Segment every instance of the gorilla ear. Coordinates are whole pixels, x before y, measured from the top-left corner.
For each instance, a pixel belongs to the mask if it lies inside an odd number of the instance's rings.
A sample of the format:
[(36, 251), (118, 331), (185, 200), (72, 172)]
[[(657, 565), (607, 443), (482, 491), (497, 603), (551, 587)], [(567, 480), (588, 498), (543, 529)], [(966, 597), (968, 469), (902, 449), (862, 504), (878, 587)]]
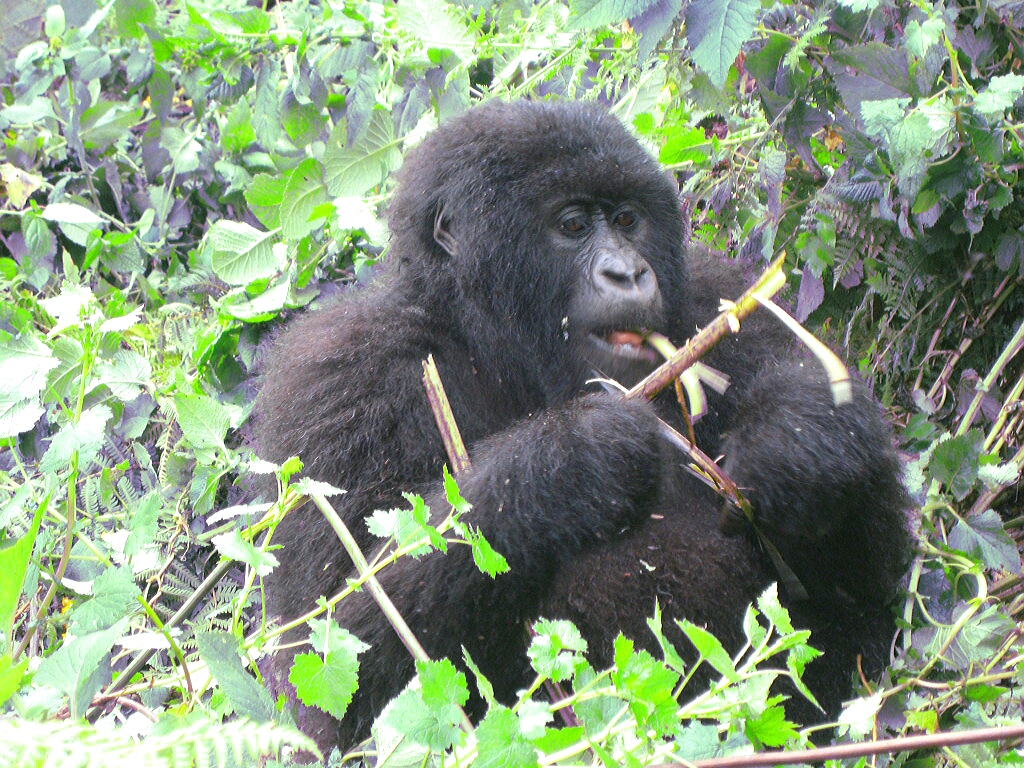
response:
[(439, 209), (435, 219), (433, 235), (435, 240), (449, 255), (454, 257), (456, 255), (458, 248), (457, 240), (447, 227), (449, 223), (445, 214), (444, 207)]

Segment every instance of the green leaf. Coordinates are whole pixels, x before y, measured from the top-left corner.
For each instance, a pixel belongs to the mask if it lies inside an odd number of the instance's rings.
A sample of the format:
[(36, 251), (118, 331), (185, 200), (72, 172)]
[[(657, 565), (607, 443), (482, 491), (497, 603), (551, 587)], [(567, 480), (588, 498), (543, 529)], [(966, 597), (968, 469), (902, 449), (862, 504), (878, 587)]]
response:
[[(475, 35), (459, 20), (454, 16), (452, 6), (443, 0), (404, 0), (396, 5), (396, 13), (398, 30), (426, 48), (429, 53), (449, 51), (463, 61), (472, 61), (474, 57)], [(431, 60), (440, 58), (435, 54)]]
[(43, 411), (39, 398), (46, 385), (47, 374), (60, 363), (48, 347), (35, 337), (28, 334), (22, 334), (16, 337), (0, 341), (0, 438), (12, 436), (31, 428)]
[(408, 688), (394, 699), (386, 716), (386, 724), (412, 741), (425, 746), (434, 751), (443, 751), (448, 749), (460, 738), (459, 719), (451, 717), (451, 708), (444, 706), (435, 709), (426, 704), (419, 690)]
[(131, 350), (121, 349), (116, 352), (111, 359), (100, 362), (95, 369), (98, 384), (106, 385), (113, 395), (124, 402), (130, 402), (141, 394), (142, 387), (151, 383), (151, 365), (147, 358)]
[(522, 734), (519, 720), (509, 708), (500, 705), (491, 709), (475, 730), (478, 755), (473, 768), (536, 768), (539, 764), (536, 751)]
[(566, 620), (539, 620), (532, 626), (535, 633), (528, 650), (528, 655), (535, 670), (541, 675), (557, 683), (571, 678), (584, 661), (583, 656), (587, 650), (587, 643), (575, 625)]
[(618, 692), (630, 701), (630, 709), (641, 725), (663, 732), (677, 724), (676, 713), (677, 703), (673, 692), (680, 678), (679, 674), (669, 669), (645, 650), (634, 652), (633, 641), (619, 634), (614, 643), (614, 654), (615, 668), (612, 672), (612, 678)]
[(157, 8), (153, 0), (115, 0), (115, 17), (117, 25), (122, 34), (131, 38), (141, 39), (145, 34), (142, 26), (156, 27)]
[(4, 632), (3, 639), (5, 649), (10, 646), (12, 640), (13, 620), (22, 593), (29, 562), (44, 512), (48, 508), (50, 496), (46, 496), (36, 509), (29, 530), (12, 544), (0, 550), (0, 630)]
[(469, 502), (462, 497), (458, 484), (446, 465), (443, 468), (443, 483), (446, 499), (453, 509), (460, 514), (462, 514), (470, 510), (472, 506)]
[(730, 68), (754, 29), (760, 4), (757, 0), (695, 0), (687, 6), (685, 13), (687, 41), (692, 52), (694, 63), (705, 73), (716, 88), (723, 88)]
[(116, 566), (107, 568), (93, 581), (91, 598), (75, 608), (70, 617), (72, 633), (81, 636), (91, 633), (101, 631), (113, 626), (122, 619), (128, 618), (141, 611), (141, 607), (138, 602), (141, 592), (135, 581), (130, 569)]
[(322, 224), (322, 216), (314, 217), (314, 211), (327, 201), (323, 183), (323, 168), (317, 160), (308, 157), (288, 175), (282, 198), (280, 211), (282, 234), (288, 240), (298, 240), (305, 236)]
[(273, 244), (275, 237), (274, 233), (260, 231), (248, 224), (221, 219), (212, 225), (204, 238), (203, 245), (210, 254), (215, 275), (230, 285), (245, 285), (253, 281), (273, 276), (284, 266), (285, 260), (274, 251)]
[(422, 538), (427, 540), (423, 546), (412, 551), (412, 556), (419, 557), (434, 548), (447, 553), (447, 541), (429, 522), (430, 512), (421, 495), (404, 494), (406, 499), (411, 505), (410, 509), (377, 510), (366, 518), (367, 527), (372, 534), (384, 538), (394, 537), (398, 547), (406, 547)]
[(342, 719), (357, 687), (358, 661), (339, 653), (327, 654), (326, 659), (314, 653), (303, 653), (295, 656), (288, 679), (295, 688), (298, 699), (308, 706), (316, 706), (336, 718)]
[(946, 439), (936, 445), (928, 464), (928, 473), (931, 478), (940, 482), (959, 500), (963, 500), (973, 488), (978, 475), (979, 463), (983, 440), (983, 435), (977, 430), (972, 430), (966, 434)]
[(467, 526), (467, 539), (470, 543), (474, 561), (478, 569), (493, 579), (499, 574), (508, 572), (510, 568), (505, 557), (494, 550), (478, 529), (472, 529)]
[(58, 295), (47, 299), (43, 299), (39, 303), (48, 314), (56, 321), (54, 327), (50, 330), (48, 335), (52, 337), (69, 328), (80, 326), (91, 321), (97, 313), (95, 300), (91, 289), (86, 286), (72, 283), (64, 282)]
[(390, 172), (399, 166), (401, 159), (398, 143), (394, 138), (390, 114), (382, 110), (374, 110), (364, 137), (351, 148), (347, 147), (345, 124), (340, 124), (333, 130), (324, 154), (325, 180), (329, 193), (336, 196), (360, 196), (381, 184)]
[(103, 227), (105, 220), (89, 209), (75, 203), (52, 203), (44, 208), (41, 214), (42, 218), (48, 221), (55, 222), (66, 237), (78, 245), (82, 246), (86, 245), (89, 235), (94, 231)]
[(570, 13), (569, 24), (570, 28), (583, 29), (593, 29), (636, 18), (649, 9), (658, 5), (657, 0), (569, 0)]
[(863, 738), (870, 734), (876, 726), (876, 716), (883, 703), (883, 698), (880, 692), (867, 697), (856, 699), (846, 704), (838, 719), (838, 723), (844, 727), (840, 729), (840, 733), (846, 733), (855, 738)]
[(274, 703), (267, 689), (260, 685), (240, 662), (238, 640), (231, 634), (222, 631), (198, 632), (196, 638), (197, 647), (200, 657), (205, 661), (225, 696), (231, 704), (237, 714), (259, 722), (271, 722), (277, 713)]
[(461, 719), (461, 713), (457, 710), (468, 701), (469, 693), (465, 674), (457, 669), (449, 659), (441, 659), (436, 661), (417, 661), (416, 666), (421, 686), (421, 694), (426, 705), (434, 710), (447, 712), (454, 723)]
[(12, 665), (12, 655), (8, 653), (0, 657), (0, 705), (4, 704), (18, 689), (26, 671), (30, 660), (27, 655), (17, 664)]
[(706, 661), (725, 678), (731, 682), (737, 682), (740, 678), (730, 656), (725, 650), (720, 641), (706, 630), (685, 619), (675, 621), (697, 650), (701, 658)]
[(68, 636), (53, 654), (43, 659), (34, 678), (35, 683), (52, 687), (69, 697), (70, 716), (75, 719), (83, 717), (96, 693), (111, 679), (110, 665), (111, 651), (116, 641), (123, 637), (129, 625), (129, 618), (123, 618), (108, 629), (79, 636)]
[(201, 449), (224, 449), (224, 439), (230, 424), (230, 416), (226, 408), (215, 400), (205, 395), (178, 392), (173, 398), (178, 422), (186, 438), (193, 447)]
[(111, 409), (105, 405), (96, 405), (83, 412), (78, 421), (66, 423), (51, 440), (46, 452), (40, 462), (39, 467), (42, 472), (59, 472), (67, 469), (73, 456), (77, 452), (80, 466), (84, 467), (95, 459), (105, 439), (106, 425), (113, 415)]
[(684, 130), (679, 130), (672, 134), (661, 149), (659, 158), (662, 163), (668, 165), (674, 165), (686, 162), (705, 163), (709, 160), (712, 145), (702, 128), (692, 128)]
[(228, 558), (244, 563), (253, 569), (258, 576), (266, 576), (279, 564), (277, 559), (272, 553), (260, 549), (244, 539), (238, 530), (233, 529), (229, 532), (213, 536), (212, 542), (219, 553)]
[(949, 546), (960, 551), (977, 560), (987, 569), (1008, 571), (1017, 574), (1021, 573), (1021, 555), (1015, 543), (1005, 530), (1000, 516), (991, 508), (982, 513), (960, 520), (949, 533)]
[(748, 719), (745, 725), (745, 731), (747, 735), (755, 745), (759, 744), (770, 747), (781, 747), (798, 735), (796, 727), (786, 719), (785, 710), (778, 705), (769, 707), (762, 712), (759, 717)]
[(1024, 93), (1024, 75), (1010, 74), (993, 76), (985, 89), (977, 94), (974, 104), (974, 110), (990, 119), (998, 118), (1018, 100)]
[(159, 517), (163, 507), (163, 500), (159, 491), (150, 491), (131, 507), (129, 525), (130, 532), (124, 546), (124, 553), (130, 557), (142, 551), (146, 547), (154, 542), (157, 534)]

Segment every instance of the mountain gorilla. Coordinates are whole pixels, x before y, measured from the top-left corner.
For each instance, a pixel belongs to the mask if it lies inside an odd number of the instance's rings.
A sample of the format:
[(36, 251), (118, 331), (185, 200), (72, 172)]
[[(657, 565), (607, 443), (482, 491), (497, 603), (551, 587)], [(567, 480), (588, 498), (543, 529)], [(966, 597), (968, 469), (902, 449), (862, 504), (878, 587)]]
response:
[[(382, 584), (431, 657), (461, 661), (464, 645), (503, 701), (531, 679), (525, 653), (528, 623), (540, 616), (571, 619), (580, 627), (596, 664), (610, 662), (612, 640), (620, 631), (649, 647), (655, 644), (646, 623), (658, 602), (665, 613), (706, 626), (732, 648), (742, 644), (741, 620), (746, 605), (780, 576), (752, 531), (728, 537), (717, 527), (721, 500), (684, 469), (688, 459), (661, 438), (658, 416), (679, 426), (681, 412), (672, 392), (652, 403), (623, 401), (588, 382), (600, 375), (632, 385), (658, 363), (639, 334), (657, 330), (679, 344), (716, 314), (720, 298), (737, 298), (747, 281), (731, 267), (700, 253), (686, 256), (674, 184), (615, 118), (596, 106), (565, 103), (489, 103), (448, 122), (407, 155), (390, 211), (389, 270), (375, 284), (292, 323), (275, 346), (257, 405), (258, 445), (267, 459), (303, 458), (306, 474), (345, 489), (338, 508), (364, 550), (378, 546), (362, 521), (374, 510), (404, 506), (402, 491), (421, 491), (438, 516), (447, 509), (439, 484), (446, 455), (421, 382), (421, 361), (433, 354), (473, 464), (459, 484), (474, 509), (467, 515), (511, 566), (494, 580), (476, 570), (468, 546), (400, 561), (381, 572)], [(830, 713), (847, 693), (860, 654), (868, 671), (881, 668), (894, 630), (890, 608), (908, 549), (897, 463), (875, 404), (859, 384), (852, 403), (836, 406), (818, 365), (784, 353), (789, 344), (774, 319), (754, 315), (739, 334), (721, 342), (706, 361), (732, 377), (732, 385), (695, 427), (699, 443), (709, 455), (725, 454), (729, 473), (751, 500), (761, 528), (809, 593), (808, 599), (782, 598), (825, 656), (809, 666), (806, 680)], [(299, 724), (325, 747), (365, 735), (374, 716), (410, 680), (414, 663), (365, 590), (343, 601), (336, 613), (340, 623), (374, 648), (362, 657), (358, 693), (341, 725), (318, 710), (299, 708)], [(272, 614), (289, 620), (343, 587), (352, 565), (319, 512), (308, 504), (285, 520), (274, 542), (284, 545), (266, 590)], [(278, 654), (269, 673), (272, 686), (287, 691), (288, 654)], [(680, 652), (690, 644), (677, 632)]]

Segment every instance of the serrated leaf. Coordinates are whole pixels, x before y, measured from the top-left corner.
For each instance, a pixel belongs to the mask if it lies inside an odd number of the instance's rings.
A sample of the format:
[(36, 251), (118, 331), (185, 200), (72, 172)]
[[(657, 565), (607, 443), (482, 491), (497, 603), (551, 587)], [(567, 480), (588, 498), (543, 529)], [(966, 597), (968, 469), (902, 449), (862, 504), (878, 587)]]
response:
[(983, 437), (978, 430), (972, 430), (966, 434), (949, 438), (937, 444), (932, 452), (927, 469), (929, 476), (943, 484), (958, 500), (962, 500), (971, 491), (977, 478)]
[(412, 741), (430, 748), (435, 751), (444, 751), (453, 745), (459, 737), (460, 729), (450, 716), (449, 707), (432, 708), (425, 703), (419, 690), (408, 688), (393, 701), (387, 717), (387, 724)]
[(175, 408), (178, 422), (186, 438), (194, 448), (205, 449), (224, 448), (224, 438), (230, 425), (230, 417), (226, 408), (215, 400), (205, 395), (182, 393), (176, 393), (174, 400)]
[(429, 51), (450, 51), (463, 61), (471, 60), (474, 56), (475, 35), (459, 20), (454, 16), (452, 7), (443, 0), (404, 0), (396, 5), (397, 28), (424, 46)]
[(317, 654), (305, 653), (296, 655), (289, 676), (289, 681), (295, 688), (297, 696), (302, 703), (308, 706), (316, 706), (336, 718), (341, 719), (344, 715), (358, 685), (358, 659), (336, 652), (327, 655), (326, 660)]
[(449, 659), (440, 659), (436, 661), (416, 661), (416, 667), (421, 686), (421, 694), (426, 705), (440, 712), (446, 712), (455, 723), (462, 717), (458, 709), (468, 701), (469, 693), (465, 674), (457, 669)]
[(478, 530), (473, 530), (468, 538), (471, 548), (474, 562), (479, 570), (494, 579), (498, 574), (509, 572), (510, 568), (505, 557), (494, 550), (490, 544)]
[(695, 0), (687, 6), (685, 13), (687, 39), (695, 64), (707, 74), (715, 88), (722, 88), (727, 78), (730, 68), (754, 29), (760, 4), (757, 0)]
[(23, 399), (11, 396), (7, 393), (0, 392), (0, 439), (12, 437), (32, 429), (45, 411), (40, 402), (39, 398), (27, 398)]
[(48, 333), (49, 338), (56, 335), (66, 329), (72, 327), (76, 327), (84, 323), (89, 322), (96, 310), (95, 300), (92, 291), (88, 286), (65, 282), (61, 287), (60, 293), (53, 297), (41, 300), (39, 303), (47, 313), (54, 318), (55, 324)]
[(112, 416), (112, 410), (104, 405), (97, 405), (83, 412), (78, 421), (66, 423), (51, 440), (46, 452), (40, 462), (40, 470), (44, 472), (58, 472), (67, 468), (73, 455), (78, 452), (79, 466), (84, 467), (96, 457), (105, 439), (105, 426)]
[(149, 360), (143, 356), (131, 350), (123, 349), (117, 351), (111, 359), (103, 361), (96, 367), (97, 384), (102, 384), (107, 386), (115, 397), (124, 402), (130, 402), (140, 395), (142, 391), (142, 387), (149, 383), (152, 371)]
[(322, 217), (313, 218), (314, 210), (327, 201), (323, 180), (323, 168), (317, 160), (309, 158), (300, 163), (289, 175), (283, 192), (280, 211), (282, 234), (288, 240), (298, 240), (305, 236), (322, 223)]
[(0, 392), (16, 400), (34, 397), (40, 393), (46, 385), (46, 374), (60, 363), (48, 347), (35, 337), (27, 334), (22, 334), (16, 337), (8, 339), (0, 344)]
[(541, 675), (549, 678), (556, 683), (570, 678), (578, 668), (587, 649), (587, 643), (580, 633), (577, 627), (567, 620), (538, 620), (533, 626), (535, 634), (528, 649), (528, 655), (535, 670)]
[(271, 552), (263, 551), (241, 537), (239, 531), (234, 529), (226, 533), (217, 535), (212, 538), (212, 542), (219, 553), (228, 558), (244, 563), (253, 569), (258, 576), (267, 576), (279, 563), (277, 559)]
[(770, 747), (780, 747), (797, 736), (797, 730), (793, 723), (787, 721), (784, 709), (780, 706), (767, 707), (758, 717), (748, 719), (745, 728), (746, 733), (753, 743), (758, 743)]
[(974, 104), (974, 110), (990, 119), (999, 117), (1008, 109), (1024, 94), (1024, 76), (1015, 74), (1006, 74), (992, 77), (985, 89), (977, 95)]
[(255, 280), (271, 277), (282, 268), (283, 264), (272, 247), (275, 237), (272, 232), (263, 232), (243, 222), (236, 222), (222, 219), (212, 224), (204, 239), (204, 247), (209, 250), (215, 275), (230, 285), (246, 285)]
[(401, 163), (401, 155), (398, 149), (399, 142), (394, 139), (390, 114), (382, 110), (375, 110), (365, 134), (359, 142), (351, 147), (347, 147), (344, 127), (341, 123), (333, 130), (324, 155), (324, 175), (329, 193), (334, 196), (360, 196), (382, 183), (388, 174)]
[(677, 624), (695, 647), (702, 658), (724, 677), (731, 682), (738, 682), (740, 678), (730, 657), (719, 640), (706, 630), (687, 620), (677, 620)]
[(475, 730), (477, 744), (478, 758), (473, 764), (475, 768), (534, 768), (539, 765), (537, 752), (522, 734), (519, 720), (511, 710), (501, 705), (491, 709)]
[(237, 713), (258, 722), (270, 722), (275, 718), (276, 708), (267, 689), (257, 683), (243, 666), (239, 656), (239, 646), (237, 638), (227, 632), (219, 631), (197, 633), (196, 638), (197, 647), (200, 657), (205, 661), (224, 694)]
[(569, 27), (577, 29), (592, 29), (636, 18), (648, 10), (658, 5), (658, 0), (572, 0), (569, 4), (570, 10)]
[(124, 618), (106, 630), (75, 637), (67, 637), (56, 651), (42, 661), (34, 679), (34, 683), (51, 686), (68, 697), (71, 717), (77, 719), (84, 715), (94, 696), (110, 678), (110, 655), (115, 642), (123, 636), (129, 625), (129, 618)]
[(92, 597), (73, 610), (70, 617), (73, 634), (80, 636), (107, 629), (122, 619), (129, 617), (141, 610), (137, 598), (142, 594), (134, 579), (130, 569), (121, 567), (108, 567), (92, 583)]
[(1001, 518), (994, 510), (989, 509), (982, 513), (960, 520), (949, 534), (949, 546), (976, 559), (986, 568), (994, 570), (1003, 570), (1015, 573), (1021, 573), (1021, 556), (1014, 541), (1006, 532)]

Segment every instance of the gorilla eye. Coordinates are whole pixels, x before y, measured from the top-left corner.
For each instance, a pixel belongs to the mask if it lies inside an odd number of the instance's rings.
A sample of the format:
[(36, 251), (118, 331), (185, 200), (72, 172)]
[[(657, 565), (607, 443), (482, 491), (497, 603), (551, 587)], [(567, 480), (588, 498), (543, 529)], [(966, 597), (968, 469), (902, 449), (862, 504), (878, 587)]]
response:
[(617, 213), (612, 222), (618, 227), (622, 229), (630, 229), (636, 224), (637, 218), (636, 213), (628, 209)]
[(586, 217), (581, 215), (572, 215), (564, 218), (560, 223), (560, 227), (564, 233), (574, 235), (579, 235), (586, 231), (588, 224)]

